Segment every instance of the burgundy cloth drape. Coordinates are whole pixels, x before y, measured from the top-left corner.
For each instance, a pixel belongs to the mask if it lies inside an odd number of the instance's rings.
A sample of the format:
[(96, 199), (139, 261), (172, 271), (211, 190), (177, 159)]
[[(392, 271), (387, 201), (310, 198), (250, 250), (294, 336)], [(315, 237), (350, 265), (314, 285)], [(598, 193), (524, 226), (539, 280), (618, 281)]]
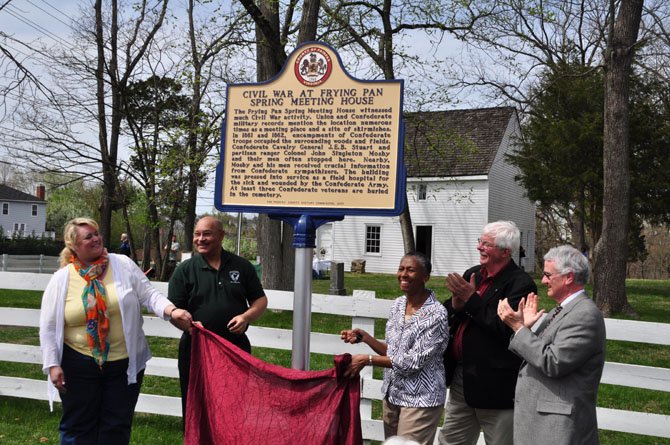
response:
[(263, 362), (206, 329), (194, 327), (192, 334), (192, 349), (185, 429), (185, 445), (221, 444), (326, 445), (359, 445), (362, 441), (359, 406), (360, 402), (360, 386), (358, 378), (344, 379), (343, 374), (351, 360), (351, 354), (335, 356), (335, 368), (322, 371), (304, 371), (285, 368)]

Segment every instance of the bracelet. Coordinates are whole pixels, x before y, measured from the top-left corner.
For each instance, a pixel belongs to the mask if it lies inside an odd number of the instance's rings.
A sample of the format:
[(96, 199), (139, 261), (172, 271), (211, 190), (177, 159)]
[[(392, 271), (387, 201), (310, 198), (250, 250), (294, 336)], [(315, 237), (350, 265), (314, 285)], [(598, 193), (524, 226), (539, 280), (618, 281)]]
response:
[(369, 355), (369, 360), (368, 362), (370, 366), (373, 366), (372, 355)]
[(172, 315), (174, 311), (178, 309), (179, 308), (175, 306), (170, 312), (169, 314), (169, 318), (172, 319)]

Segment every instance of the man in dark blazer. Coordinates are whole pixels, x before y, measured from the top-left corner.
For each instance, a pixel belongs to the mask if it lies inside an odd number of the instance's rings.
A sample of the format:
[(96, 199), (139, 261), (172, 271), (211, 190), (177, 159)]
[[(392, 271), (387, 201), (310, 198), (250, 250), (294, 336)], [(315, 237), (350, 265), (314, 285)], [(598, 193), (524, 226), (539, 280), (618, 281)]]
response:
[(512, 432), (514, 393), (517, 375), (521, 360), (507, 348), (513, 331), (501, 321), (497, 314), (498, 302), (506, 298), (515, 309), (519, 301), (531, 292), (536, 292), (537, 288), (532, 278), (514, 263), (511, 256), (519, 251), (520, 233), (515, 224), (509, 221), (496, 221), (485, 226), (477, 246), (480, 256), (480, 264), (467, 270), (462, 276), (454, 273), (448, 275), (446, 284), (453, 296), (445, 304), (449, 313), (450, 339), (445, 358), (446, 377), (450, 390), (446, 408), (445, 422), (438, 436), (440, 445), (475, 444), (482, 429), (487, 445), (506, 445), (512, 443)]
[(520, 303), (516, 311), (505, 301), (500, 302), (499, 317), (516, 332), (510, 342), (509, 349), (524, 360), (518, 375), (515, 398), (514, 419), (514, 445), (536, 444), (541, 436), (543, 444), (555, 445), (599, 444), (596, 414), (596, 403), (598, 388), (604, 365), (606, 332), (602, 313), (584, 292), (589, 270), (588, 260), (576, 249), (570, 246), (561, 246), (552, 249), (546, 254), (542, 282), (547, 285), (548, 296), (559, 304), (545, 318), (534, 333), (531, 328), (539, 319), (544, 311), (537, 311), (537, 296), (533, 293)]

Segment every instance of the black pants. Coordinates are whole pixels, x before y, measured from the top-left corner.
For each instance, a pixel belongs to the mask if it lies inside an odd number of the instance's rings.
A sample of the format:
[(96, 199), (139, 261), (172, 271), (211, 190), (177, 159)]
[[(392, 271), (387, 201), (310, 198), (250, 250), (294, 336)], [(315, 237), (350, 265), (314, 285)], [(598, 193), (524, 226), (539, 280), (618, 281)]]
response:
[(60, 394), (63, 412), (59, 428), (62, 445), (87, 445), (91, 444), (104, 445), (119, 445), (128, 444), (130, 440), (132, 420), (139, 394), (144, 371), (137, 374), (137, 383), (128, 386), (128, 359), (107, 362), (100, 368), (91, 357), (82, 354), (65, 345), (61, 364), (66, 384), (66, 392)]

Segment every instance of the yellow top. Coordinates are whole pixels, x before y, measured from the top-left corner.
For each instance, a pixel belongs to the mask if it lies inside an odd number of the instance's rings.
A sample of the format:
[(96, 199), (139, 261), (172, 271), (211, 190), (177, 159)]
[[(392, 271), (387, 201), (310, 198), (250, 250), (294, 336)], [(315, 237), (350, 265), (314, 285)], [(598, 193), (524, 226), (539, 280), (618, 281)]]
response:
[[(68, 290), (65, 303), (64, 316), (65, 314), (64, 343), (80, 353), (92, 357), (86, 338), (86, 317), (82, 299), (82, 295), (86, 282), (76, 271), (73, 264), (67, 266), (69, 271)], [(126, 347), (118, 298), (110, 262), (102, 282), (105, 289), (110, 328), (108, 335), (110, 346), (107, 361), (120, 360), (128, 357)]]

